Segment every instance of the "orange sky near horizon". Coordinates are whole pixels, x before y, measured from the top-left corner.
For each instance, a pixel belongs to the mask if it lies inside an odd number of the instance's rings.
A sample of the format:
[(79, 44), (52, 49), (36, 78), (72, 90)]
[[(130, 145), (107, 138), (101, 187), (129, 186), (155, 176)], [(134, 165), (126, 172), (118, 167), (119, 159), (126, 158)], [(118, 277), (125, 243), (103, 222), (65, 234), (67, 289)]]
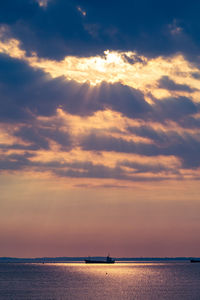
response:
[(160, 183), (156, 185), (139, 183), (128, 188), (106, 187), (89, 188), (82, 187), (72, 188), (56, 180), (44, 178), (37, 178), (33, 179), (22, 176), (9, 175), (6, 181), (1, 181), (1, 205), (0, 218), (1, 256), (31, 257), (86, 256), (93, 256), (97, 255), (104, 256), (109, 252), (113, 257), (150, 257), (199, 256), (200, 244), (197, 238), (200, 229), (199, 216), (199, 195), (197, 182), (173, 182)]

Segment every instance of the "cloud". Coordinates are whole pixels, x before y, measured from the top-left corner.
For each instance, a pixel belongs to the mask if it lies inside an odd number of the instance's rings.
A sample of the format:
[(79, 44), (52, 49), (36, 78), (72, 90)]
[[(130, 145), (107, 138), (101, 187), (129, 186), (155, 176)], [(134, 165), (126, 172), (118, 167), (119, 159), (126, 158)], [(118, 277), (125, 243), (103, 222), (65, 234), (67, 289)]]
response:
[(186, 118), (196, 114), (199, 112), (199, 104), (194, 102), (190, 98), (182, 96), (178, 96), (180, 97), (172, 97), (166, 98), (159, 100), (155, 100), (153, 108), (153, 112), (152, 119), (162, 122), (166, 120), (172, 120), (178, 123), (182, 121), (183, 119), (185, 120)]
[[(0, 55), (0, 75), (1, 87), (0, 85), (1, 96), (0, 100), (1, 106), (0, 117), (1, 121), (8, 122), (16, 121), (21, 122), (25, 121), (29, 121), (34, 118), (34, 113), (49, 115), (56, 109), (52, 107), (51, 98), (50, 94), (48, 95), (48, 86), (49, 82), (46, 76), (43, 72), (34, 70), (30, 68), (24, 63), (17, 60), (11, 59), (4, 55)], [(46, 97), (44, 97), (44, 92), (46, 92)], [(48, 106), (47, 103), (47, 98), (48, 100)]]
[[(0, 55), (0, 121), (6, 129), (5, 123), (10, 126), (9, 132), (13, 139), (13, 143), (1, 142), (0, 147), (2, 155), (0, 166), (2, 170), (26, 170), (27, 166), (32, 170), (52, 173), (59, 177), (111, 179), (134, 181), (149, 180), (164, 180), (173, 176), (180, 176), (182, 169), (189, 169), (195, 171), (200, 165), (200, 137), (197, 130), (200, 124), (199, 117), (199, 103), (195, 102), (192, 97), (181, 96), (158, 99), (151, 97), (151, 105), (141, 91), (130, 87), (119, 82), (115, 83), (103, 82), (93, 87), (87, 82), (83, 84), (61, 77), (53, 78), (41, 70), (32, 68), (26, 63), (17, 59), (12, 59), (5, 55)], [(76, 161), (73, 156), (73, 161), (50, 161), (46, 163), (31, 160), (34, 154), (39, 160), (37, 149), (49, 153), (52, 149), (52, 144), (56, 146), (58, 153), (68, 152), (66, 160), (70, 157), (71, 151), (75, 150), (73, 154), (85, 158), (86, 151), (90, 151), (91, 161)], [(119, 160), (119, 153), (134, 154), (148, 158), (155, 158), (159, 156), (171, 157), (178, 161), (174, 171), (172, 166), (161, 164), (141, 163), (134, 161), (125, 161)], [(82, 123), (89, 116), (93, 116), (94, 123), (97, 116), (96, 112), (108, 110), (111, 116), (116, 111), (120, 124), (116, 124), (118, 129), (114, 130), (114, 121), (110, 122), (109, 126), (101, 127), (100, 122), (106, 122), (106, 118), (101, 116), (97, 122), (99, 126), (98, 131), (90, 124), (82, 130)], [(160, 79), (159, 85), (171, 91), (188, 92), (195, 91), (187, 85), (178, 84), (165, 76)], [(96, 152), (105, 152), (109, 156), (112, 151), (118, 157), (111, 167), (106, 159), (101, 164), (94, 159)], [(68, 125), (67, 118), (73, 121), (74, 115), (79, 117), (76, 126), (81, 128), (75, 130)], [(67, 112), (64, 123), (57, 119), (59, 109), (62, 113)], [(178, 124), (179, 130), (168, 130), (169, 121), (173, 121), (174, 127)], [(163, 130), (155, 128), (158, 122), (162, 125)], [(137, 138), (135, 136), (149, 140), (147, 142)], [(140, 125), (149, 122), (152, 126)], [(103, 133), (102, 127), (108, 129)], [(138, 123), (137, 127), (132, 124)], [(194, 130), (184, 130), (189, 128)]]
[[(80, 0), (68, 1), (62, 0), (50, 1), (46, 7), (39, 6), (37, 2), (42, 3), (46, 1), (9, 1), (1, 1), (0, 8), (1, 12), (0, 23), (9, 26), (13, 36), (19, 38), (22, 42), (23, 48), (30, 52), (35, 51), (42, 57), (48, 57), (56, 59), (60, 59), (67, 55), (89, 56), (101, 53), (107, 49), (124, 51), (135, 50), (148, 56), (170, 55), (181, 51), (191, 59), (198, 59), (199, 47), (200, 47), (199, 34), (200, 29), (198, 12), (200, 8), (200, 2), (193, 0), (189, 2), (185, 1), (180, 4), (179, 0), (169, 0), (164, 3), (159, 0), (154, 0), (150, 1), (146, 0), (138, 1), (126, 0), (122, 2), (112, 0), (108, 1), (92, 1)], [(84, 15), (77, 8), (80, 7)]]
[(176, 174), (178, 175), (179, 174), (179, 170), (173, 166), (170, 167), (160, 163), (140, 163), (136, 161), (131, 161), (126, 160), (119, 162), (119, 166), (125, 166), (131, 168), (133, 174), (144, 173), (152, 173), (159, 174), (163, 173)]
[[(142, 92), (138, 90), (118, 82), (112, 83), (103, 82), (93, 87), (88, 83), (82, 84), (72, 80), (68, 80), (63, 77), (52, 78), (44, 72), (40, 70), (32, 68), (22, 61), (0, 54), (0, 91), (1, 95), (0, 102), (1, 107), (0, 114), (0, 122), (17, 122), (32, 123), (37, 116), (51, 116), (55, 115), (58, 108), (74, 115), (87, 116), (91, 115), (98, 111), (108, 109), (119, 112), (128, 118), (146, 120), (151, 120), (155, 122), (164, 122), (171, 120), (180, 124), (188, 124), (188, 126), (198, 126), (198, 122), (197, 115), (199, 111), (199, 104), (188, 97), (181, 96), (177, 97), (170, 97), (158, 100), (154, 98), (152, 106), (147, 102)], [(173, 90), (188, 91), (192, 89), (186, 85), (179, 85), (172, 83), (167, 77), (167, 81)]]
[(8, 57), (4, 55), (0, 55), (0, 79), (1, 83), (0, 88), (1, 95), (0, 102), (1, 106), (0, 117), (1, 122), (27, 122), (39, 115), (46, 116), (50, 116), (55, 114), (57, 108), (61, 106), (72, 113), (79, 114), (85, 114), (87, 115), (98, 109), (95, 103), (87, 104), (86, 93), (89, 88), (88, 84), (83, 85), (79, 84), (74, 81), (68, 81), (61, 77), (53, 79), (43, 72), (38, 70), (34, 70), (25, 63)]
[[(160, 130), (156, 130), (149, 126), (143, 126), (139, 127), (129, 127), (128, 130), (133, 133), (141, 137), (147, 138), (152, 141), (156, 148), (149, 147), (149, 155), (163, 155), (168, 156), (172, 155), (180, 159), (183, 168), (198, 168), (200, 165), (200, 161), (198, 153), (200, 150), (200, 135), (197, 133), (191, 133), (183, 132), (182, 135), (176, 131), (170, 130), (166, 131)], [(146, 148), (141, 147), (141, 152), (148, 149), (148, 145)], [(148, 152), (145, 152), (145, 155), (148, 155)]]
[[(45, 130), (41, 127), (41, 131), (36, 127), (27, 129), (23, 126), (14, 134), (24, 141), (30, 144), (26, 146), (18, 144), (8, 145), (0, 145), (0, 147), (3, 151), (1, 156), (0, 165), (0, 170), (26, 170), (28, 166), (31, 171), (49, 172), (59, 177), (83, 178), (112, 179), (132, 181), (146, 181), (165, 180), (176, 177), (176, 179), (183, 179), (181, 171), (183, 169), (197, 170), (200, 166), (200, 160), (199, 156), (200, 148), (200, 136), (196, 134), (183, 133), (182, 136), (175, 131), (169, 131), (165, 132), (161, 130), (157, 131), (150, 127), (128, 127), (129, 132), (138, 136), (148, 138), (150, 142), (141, 142), (136, 139), (128, 140), (98, 133), (94, 133), (78, 137), (79, 145), (82, 151), (136, 154), (147, 158), (166, 157), (174, 157), (178, 160), (170, 165), (156, 160), (143, 162), (131, 159), (122, 160), (118, 158), (115, 162), (113, 166), (109, 166), (104, 158), (101, 164), (94, 161), (82, 160), (70, 160), (68, 155), (66, 160), (62, 157), (43, 162), (37, 155), (37, 150), (42, 149), (50, 151), (49, 140), (57, 142), (61, 150), (68, 151), (72, 150), (74, 146), (67, 134), (62, 133), (59, 141), (59, 132), (57, 137), (57, 131), (52, 129)], [(37, 157), (36, 161), (31, 159)], [(9, 153), (12, 149), (12, 154)]]
[(195, 90), (196, 89), (192, 88), (186, 84), (180, 84), (176, 83), (167, 76), (164, 76), (159, 80), (158, 84), (159, 82), (159, 88), (166, 89), (172, 91), (181, 91), (191, 93), (195, 91)]
[(129, 117), (138, 117), (148, 111), (151, 111), (151, 106), (145, 100), (143, 94), (139, 91), (119, 83), (111, 84), (104, 82), (95, 87), (91, 87), (88, 83), (80, 84), (74, 81), (67, 81), (64, 77), (60, 77), (53, 79), (43, 72), (39, 70), (32, 69), (27, 64), (16, 59), (12, 59), (4, 55), (0, 55), (0, 77), (1, 85), (0, 87), (1, 97), (0, 101), (1, 105), (0, 118), (2, 122), (28, 122), (36, 116), (53, 116), (59, 107), (72, 114), (85, 116), (90, 115), (99, 110), (103, 110), (107, 108), (120, 112)]
[(10, 0), (6, 1), (1, 1), (0, 5), (1, 13), (0, 18), (0, 22), (4, 24), (15, 24), (17, 21), (22, 20), (27, 21), (33, 17), (37, 13), (38, 9), (38, 5), (36, 2), (28, 0), (29, 1), (25, 0), (15, 1)]
[(4, 151), (11, 150), (20, 150), (35, 151), (40, 149), (40, 146), (35, 144), (25, 145), (26, 144), (17, 143), (9, 144), (1, 143), (0, 145), (0, 149)]
[(55, 128), (55, 125), (52, 121), (52, 127), (47, 128), (40, 126), (39, 122), (28, 126), (22, 126), (17, 130), (14, 132), (14, 136), (19, 137), (24, 142), (28, 142), (32, 148), (33, 149), (41, 149), (50, 150), (50, 141), (53, 141), (60, 145), (62, 150), (66, 151), (70, 150), (72, 146), (72, 142), (71, 137), (68, 131), (63, 131), (59, 128)]
[[(158, 140), (158, 135), (154, 134), (154, 141), (157, 141), (151, 143), (139, 142), (132, 140), (126, 140), (122, 138), (118, 138), (107, 135), (102, 135), (93, 133), (82, 137), (80, 144), (83, 150), (100, 151), (111, 151), (123, 153), (136, 154), (145, 156), (149, 157), (164, 156), (173, 156), (179, 159), (182, 164), (182, 168), (188, 168), (195, 169), (200, 166), (200, 158), (199, 154), (200, 150), (200, 135), (191, 135), (187, 133), (183, 134), (182, 136), (177, 133), (172, 131), (166, 134), (166, 140), (162, 139)], [(145, 136), (150, 137), (147, 131)], [(152, 131), (151, 133), (150, 133), (152, 138)]]
[(140, 91), (129, 87), (119, 83), (109, 84), (105, 82), (103, 82), (100, 86), (98, 97), (99, 102), (103, 103), (104, 108), (109, 108), (116, 111), (120, 112), (126, 116), (131, 118), (136, 117), (140, 117), (145, 114), (151, 111), (152, 110), (151, 105), (150, 105), (145, 101), (144, 96)]
[(125, 62), (127, 62), (132, 65), (136, 63), (141, 63), (145, 65), (147, 62), (146, 60), (135, 53), (133, 54), (128, 56), (127, 54), (123, 54), (122, 57)]
[(29, 159), (35, 155), (28, 153), (30, 152), (26, 152), (22, 154), (15, 153), (8, 155), (1, 155), (0, 162), (0, 170), (9, 170), (11, 171), (18, 170), (16, 171), (21, 170), (27, 167), (27, 166), (31, 166)]
[(55, 174), (62, 177), (83, 178), (87, 178), (108, 179), (113, 179), (131, 181), (159, 181), (166, 180), (165, 176), (156, 177), (151, 175), (145, 177), (143, 176), (134, 176), (134, 174), (128, 173), (118, 164), (117, 165), (113, 167), (109, 167), (102, 164), (95, 164), (91, 162), (85, 162), (83, 163), (79, 161), (75, 162), (70, 163), (72, 164), (68, 164), (68, 169), (55, 170)]
[(189, 116), (187, 118), (183, 118), (183, 119), (179, 121), (180, 125), (184, 128), (187, 128), (196, 129), (200, 128), (200, 119), (199, 117), (195, 117)]
[[(159, 129), (155, 130), (153, 127), (144, 125), (140, 125), (142, 126), (128, 126), (127, 129), (129, 133), (137, 135), (141, 137), (147, 138), (159, 144), (163, 144), (167, 143), (169, 139), (168, 138), (169, 131), (167, 132), (164, 131)], [(171, 132), (171, 136), (174, 135), (177, 137), (179, 135), (175, 132)]]
[(193, 72), (191, 75), (192, 77), (198, 80), (200, 79), (200, 73), (198, 72)]
[(68, 177), (83, 178), (105, 178), (124, 179), (128, 179), (126, 175), (125, 175), (120, 167), (109, 167), (102, 164), (94, 164), (91, 162), (82, 162), (84, 163), (79, 162), (75, 162), (70, 164), (66, 164), (69, 166), (68, 167), (67, 169), (56, 170), (55, 173), (60, 176)]
[[(137, 174), (141, 173), (145, 173), (145, 167), (140, 166), (141, 171), (135, 172), (128, 172), (122, 167), (125, 166), (133, 167), (134, 163), (126, 161), (118, 163), (115, 166), (111, 167), (101, 164), (94, 163), (90, 161), (77, 161), (65, 162), (57, 160), (47, 162), (37, 161), (30, 160), (36, 155), (26, 152), (22, 154), (14, 153), (9, 155), (5, 155), (0, 158), (0, 171), (19, 171), (33, 170), (41, 172), (46, 172), (50, 173), (55, 176), (59, 177), (74, 178), (81, 179), (79, 178), (102, 179), (110, 179), (126, 181), (132, 182), (149, 181), (161, 181), (171, 178), (164, 175), (166, 174), (158, 174), (161, 176), (154, 176), (154, 168), (152, 164), (152, 168), (153, 172), (146, 166), (146, 171), (149, 172), (148, 176), (141, 176)], [(110, 188), (113, 187), (118, 187), (118, 185), (100, 184), (98, 187)], [(85, 184), (76, 184), (76, 186), (82, 187)], [(92, 185), (87, 183), (87, 187), (95, 187)], [(160, 167), (159, 171), (163, 171)], [(181, 179), (178, 176), (177, 179)], [(126, 187), (124, 186), (119, 186), (120, 187)]]

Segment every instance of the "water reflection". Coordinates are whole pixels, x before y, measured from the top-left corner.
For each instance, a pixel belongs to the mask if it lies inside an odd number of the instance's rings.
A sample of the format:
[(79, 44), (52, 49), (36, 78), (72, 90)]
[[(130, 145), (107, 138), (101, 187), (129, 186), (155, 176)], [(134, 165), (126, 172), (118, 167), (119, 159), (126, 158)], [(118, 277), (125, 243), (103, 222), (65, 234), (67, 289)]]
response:
[(139, 299), (143, 300), (156, 299), (200, 299), (200, 265), (185, 263), (160, 263), (117, 263), (113, 265), (95, 264), (90, 265), (82, 263), (62, 263), (57, 264), (0, 264), (0, 300), (21, 299), (49, 299), (60, 300), (70, 299), (75, 300), (93, 299), (98, 300)]

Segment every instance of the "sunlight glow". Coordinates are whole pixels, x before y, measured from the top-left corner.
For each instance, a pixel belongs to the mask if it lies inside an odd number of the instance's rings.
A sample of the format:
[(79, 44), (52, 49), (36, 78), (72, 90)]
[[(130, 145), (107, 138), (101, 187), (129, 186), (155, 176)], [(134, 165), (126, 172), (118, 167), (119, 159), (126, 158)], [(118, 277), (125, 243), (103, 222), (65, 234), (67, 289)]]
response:
[[(19, 41), (13, 38), (8, 39), (4, 39), (5, 34), (8, 32), (8, 28), (2, 26), (0, 29), (0, 53), (4, 53), (14, 58), (26, 61), (31, 67), (41, 69), (48, 73), (53, 78), (63, 76), (68, 80), (74, 80), (80, 83), (89, 82), (92, 87), (104, 81), (111, 83), (120, 82), (133, 88), (141, 90), (144, 94), (148, 102), (151, 103), (150, 94), (159, 99), (164, 97), (177, 96), (180, 94), (187, 96), (188, 94), (193, 97), (194, 102), (200, 96), (199, 83), (198, 79), (195, 79), (191, 74), (199, 71), (195, 66), (190, 64), (181, 54), (168, 58), (160, 57), (149, 59), (134, 52), (119, 52), (106, 50), (102, 56), (90, 57), (84, 57), (66, 56), (63, 60), (59, 61), (51, 60), (37, 57), (37, 53), (33, 52), (31, 56), (27, 56), (26, 52), (21, 49)], [(193, 93), (186, 91), (177, 91), (168, 89), (164, 89), (158, 86), (158, 80), (163, 76), (167, 76), (178, 84), (185, 84), (185, 82), (193, 89)], [(79, 6), (77, 9), (84, 14), (84, 12)], [(41, 5), (46, 5), (44, 0)]]
[(36, 0), (38, 3), (40, 7), (45, 7), (43, 8), (47, 7), (48, 3), (49, 0)]
[(79, 6), (78, 5), (77, 10), (84, 16), (86, 16), (86, 11), (84, 10)]

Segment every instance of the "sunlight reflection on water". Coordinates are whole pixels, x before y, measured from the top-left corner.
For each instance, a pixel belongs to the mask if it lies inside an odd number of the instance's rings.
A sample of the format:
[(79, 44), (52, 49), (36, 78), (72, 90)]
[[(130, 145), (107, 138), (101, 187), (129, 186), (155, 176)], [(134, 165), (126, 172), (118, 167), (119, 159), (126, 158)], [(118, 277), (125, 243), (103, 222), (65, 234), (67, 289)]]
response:
[(200, 299), (200, 265), (185, 263), (117, 263), (113, 265), (95, 264), (90, 265), (82, 263), (61, 263), (57, 264), (0, 264), (0, 299), (4, 300), (17, 299), (34, 299), (61, 300), (70, 299), (80, 300), (85, 299), (98, 300), (107, 299), (111, 300), (126, 299), (130, 300), (137, 299), (145, 300), (148, 299), (157, 300), (168, 299)]

